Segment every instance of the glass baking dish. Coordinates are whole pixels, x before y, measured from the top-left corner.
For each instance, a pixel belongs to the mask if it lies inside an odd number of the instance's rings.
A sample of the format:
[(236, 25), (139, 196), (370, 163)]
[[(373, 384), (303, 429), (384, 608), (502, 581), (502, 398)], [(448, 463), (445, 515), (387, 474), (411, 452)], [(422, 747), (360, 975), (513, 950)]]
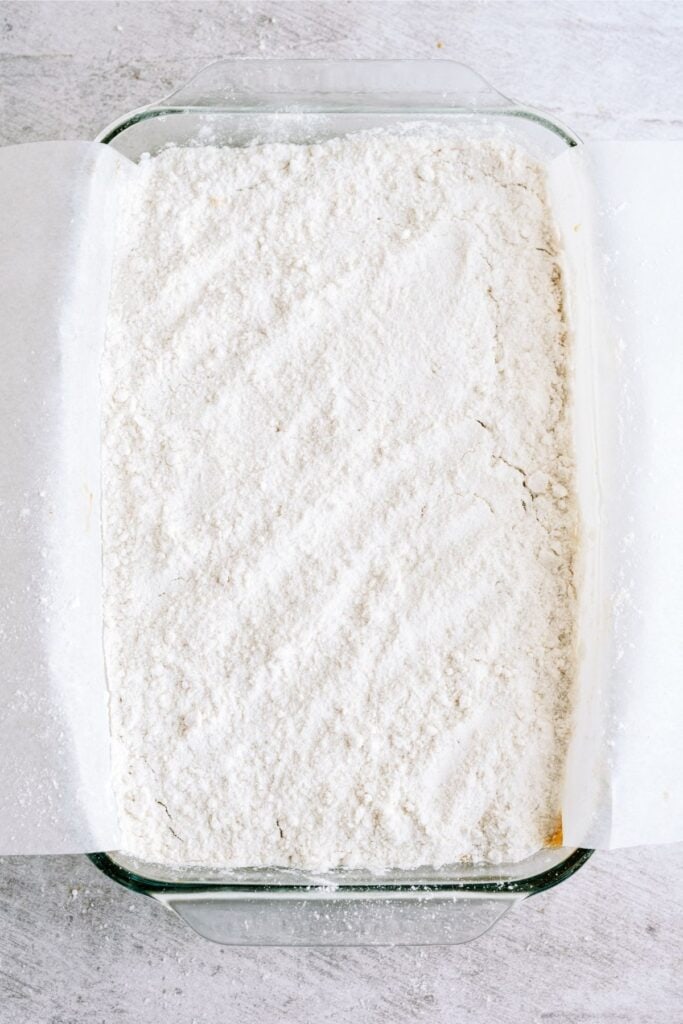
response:
[[(227, 944), (278, 945), (447, 944), (463, 942), (482, 934), (516, 902), (567, 879), (590, 857), (590, 849), (545, 848), (523, 862), (493, 866), (455, 864), (435, 870), (390, 871), (382, 875), (339, 869), (321, 875), (284, 869), (203, 870), (195, 867), (173, 868), (140, 862), (122, 853), (96, 853), (90, 859), (116, 882), (160, 900), (207, 938)], [(470, 69), (450, 61), (255, 61), (217, 61), (166, 100), (130, 113), (107, 128), (97, 137), (134, 161), (172, 145), (243, 145), (254, 141), (310, 142), (366, 129), (386, 128), (408, 122), (428, 123), (479, 135), (504, 133), (545, 162), (579, 141), (574, 134), (546, 115), (521, 106), (501, 95)]]

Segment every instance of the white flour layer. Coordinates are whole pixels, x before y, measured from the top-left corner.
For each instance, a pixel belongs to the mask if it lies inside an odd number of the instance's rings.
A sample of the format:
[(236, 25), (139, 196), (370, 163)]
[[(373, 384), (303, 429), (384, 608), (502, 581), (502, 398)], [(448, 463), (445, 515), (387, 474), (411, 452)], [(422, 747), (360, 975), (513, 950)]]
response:
[(115, 777), (126, 850), (148, 860), (221, 866), (403, 867), (471, 860), (518, 860), (543, 846), (557, 825), (573, 666), (575, 522), (561, 285), (542, 171), (524, 152), (508, 144), (426, 136), (358, 136), (311, 146), (280, 145), (172, 150), (142, 162), (122, 220), (104, 365), (105, 641), (111, 701)]

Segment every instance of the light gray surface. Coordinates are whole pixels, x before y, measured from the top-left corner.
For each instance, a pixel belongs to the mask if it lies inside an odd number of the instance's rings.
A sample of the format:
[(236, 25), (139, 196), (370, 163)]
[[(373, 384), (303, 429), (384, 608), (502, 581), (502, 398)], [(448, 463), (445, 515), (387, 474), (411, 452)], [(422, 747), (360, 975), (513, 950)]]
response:
[[(348, 950), (233, 950), (207, 944), (155, 903), (117, 888), (83, 858), (6, 858), (0, 862), (0, 1024), (57, 1024), (266, 1022), (463, 1021), (487, 1024), (515, 1022), (674, 1024), (683, 1020), (683, 846), (597, 855), (574, 879), (520, 907), (473, 945), (455, 948)], [(0, 144), (55, 138), (90, 138), (117, 115), (170, 91), (208, 61), (223, 56), (451, 57), (473, 65), (505, 92), (549, 110), (585, 137), (683, 137), (683, 5), (672, 3), (519, 3), (508, 4), (290, 3), (247, 4), (160, 3), (2, 3), (0, 11)]]

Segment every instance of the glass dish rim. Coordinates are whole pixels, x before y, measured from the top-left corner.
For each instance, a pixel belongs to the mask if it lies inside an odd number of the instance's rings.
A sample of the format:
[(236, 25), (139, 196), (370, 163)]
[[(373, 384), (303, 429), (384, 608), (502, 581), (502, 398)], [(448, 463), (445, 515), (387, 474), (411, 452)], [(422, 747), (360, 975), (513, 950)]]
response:
[[(209, 62), (184, 84), (163, 99), (133, 110), (110, 123), (96, 136), (95, 141), (104, 144), (111, 144), (117, 135), (145, 120), (155, 117), (206, 111), (210, 109), (212, 113), (271, 113), (284, 112), (282, 104), (267, 104), (213, 103), (208, 104), (174, 103), (175, 97), (195, 84), (210, 70), (218, 66), (234, 69), (242, 67), (320, 67), (339, 66), (351, 68), (355, 66), (397, 68), (439, 66), (464, 71), (487, 87), (502, 102), (475, 107), (466, 104), (428, 107), (422, 104), (390, 108), (379, 103), (375, 106), (363, 106), (363, 113), (391, 112), (395, 114), (409, 114), (417, 110), (422, 114), (452, 113), (465, 115), (470, 114), (518, 118), (532, 121), (557, 136), (570, 148), (581, 143), (579, 136), (562, 123), (545, 112), (510, 99), (489, 84), (484, 78), (463, 62), (441, 59), (437, 61), (422, 58), (364, 59), (349, 58), (328, 60), (319, 58), (245, 59), (226, 58)], [(302, 104), (304, 113), (354, 113), (359, 108), (352, 102), (335, 105)]]
[(109, 877), (130, 890), (146, 894), (181, 894), (222, 893), (226, 895), (248, 893), (256, 898), (261, 895), (285, 895), (294, 894), (302, 896), (315, 892), (323, 893), (330, 899), (341, 896), (369, 896), (376, 893), (407, 894), (435, 894), (444, 895), (471, 894), (491, 895), (516, 894), (522, 896), (536, 894), (553, 887), (573, 875), (594, 853), (593, 849), (578, 847), (572, 849), (562, 861), (540, 872), (524, 878), (494, 881), (469, 880), (427, 883), (396, 883), (386, 882), (353, 884), (331, 883), (252, 883), (242, 882), (234, 883), (209, 880), (161, 880), (138, 874), (121, 865), (108, 852), (95, 852), (87, 854), (92, 863)]
[[(178, 93), (184, 93), (209, 70), (219, 65), (237, 72), (240, 67), (316, 67), (342, 66), (349, 69), (359, 66), (405, 69), (419, 65), (425, 68), (436, 65), (466, 72), (489, 90), (489, 98), (498, 97), (501, 103), (439, 105), (430, 106), (421, 102), (397, 106), (381, 103), (361, 105), (363, 114), (450, 115), (515, 118), (530, 121), (558, 137), (569, 147), (580, 145), (580, 137), (545, 112), (518, 103), (501, 94), (476, 72), (461, 62), (449, 60), (409, 59), (322, 59), (318, 58), (244, 59), (226, 58), (208, 63), (185, 84), (165, 98), (129, 112), (112, 122), (97, 135), (95, 141), (107, 145), (113, 143), (117, 136), (141, 122), (155, 118), (186, 114), (272, 114), (291, 112), (293, 106), (274, 103), (214, 102), (198, 103), (174, 102)], [(252, 896), (301, 895), (324, 892), (330, 899), (347, 896), (359, 898), (384, 893), (398, 896), (407, 894), (476, 895), (516, 894), (521, 897), (539, 893), (560, 883), (576, 872), (592, 856), (593, 849), (572, 847), (561, 861), (539, 872), (518, 879), (480, 880), (468, 879), (439, 882), (388, 882), (344, 884), (314, 883), (231, 882), (204, 880), (162, 880), (142, 875), (119, 864), (109, 852), (92, 852), (87, 855), (93, 864), (109, 877), (130, 890), (149, 895), (222, 893), (227, 896), (247, 893)], [(325, 104), (308, 101), (303, 93), (297, 112), (308, 114), (352, 114), (360, 112), (350, 93), (349, 102)]]

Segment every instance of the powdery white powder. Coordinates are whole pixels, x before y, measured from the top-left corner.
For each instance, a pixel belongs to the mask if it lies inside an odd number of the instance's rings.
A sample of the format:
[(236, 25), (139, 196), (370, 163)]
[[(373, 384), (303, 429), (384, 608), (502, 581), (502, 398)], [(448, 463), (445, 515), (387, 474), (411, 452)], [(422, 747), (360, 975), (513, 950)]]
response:
[(310, 146), (269, 144), (242, 149), (175, 149), (142, 163), (127, 200), (117, 259), (104, 367), (105, 639), (111, 702), (115, 776), (126, 850), (147, 860), (220, 866), (407, 867), (465, 860), (518, 860), (542, 847), (557, 826), (573, 664), (575, 522), (561, 285), (542, 171), (525, 152), (508, 144), (443, 137), (353, 136)]

